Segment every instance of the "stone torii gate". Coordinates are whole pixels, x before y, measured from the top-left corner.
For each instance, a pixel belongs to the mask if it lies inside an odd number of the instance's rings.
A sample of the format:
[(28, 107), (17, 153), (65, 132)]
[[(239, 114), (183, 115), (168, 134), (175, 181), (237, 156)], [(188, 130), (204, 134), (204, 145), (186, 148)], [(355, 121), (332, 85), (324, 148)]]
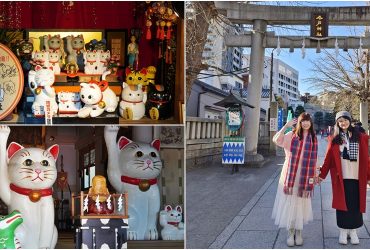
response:
[[(253, 31), (242, 35), (231, 35), (226, 38), (226, 46), (235, 47), (251, 47), (250, 66), (251, 83), (248, 86), (248, 102), (256, 107), (255, 109), (247, 109), (246, 116), (247, 121), (245, 133), (246, 137), (246, 161), (251, 164), (262, 161), (263, 157), (257, 153), (258, 134), (260, 117), (260, 106), (263, 75), (263, 67), (265, 48), (276, 48), (278, 45), (278, 39), (273, 32), (266, 32), (267, 24), (274, 25), (310, 25), (313, 13), (326, 13), (329, 25), (364, 26), (370, 23), (370, 6), (358, 7), (309, 7), (255, 5), (235, 2), (215, 1), (215, 5), (220, 14), (224, 14), (233, 24), (253, 24)], [(335, 40), (340, 49), (359, 48), (362, 41), (362, 49), (370, 49), (370, 36), (361, 37), (332, 37), (320, 38), (305, 36), (279, 36), (280, 48), (302, 48), (303, 38), (305, 42), (305, 48), (335, 48)], [(361, 105), (362, 111), (368, 113), (367, 105)]]

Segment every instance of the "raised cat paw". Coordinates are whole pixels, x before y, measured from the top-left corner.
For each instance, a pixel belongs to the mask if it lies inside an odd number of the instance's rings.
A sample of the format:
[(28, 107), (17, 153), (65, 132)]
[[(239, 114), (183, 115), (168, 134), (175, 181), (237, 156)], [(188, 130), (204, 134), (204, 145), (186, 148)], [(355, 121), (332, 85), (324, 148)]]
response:
[(145, 240), (157, 240), (158, 238), (158, 234), (157, 229), (153, 229), (155, 228), (151, 229), (148, 229), (145, 234)]
[(0, 134), (7, 135), (9, 135), (10, 131), (10, 127), (9, 126), (1, 125), (0, 128)]
[(128, 231), (128, 240), (137, 240), (137, 232), (135, 231)]

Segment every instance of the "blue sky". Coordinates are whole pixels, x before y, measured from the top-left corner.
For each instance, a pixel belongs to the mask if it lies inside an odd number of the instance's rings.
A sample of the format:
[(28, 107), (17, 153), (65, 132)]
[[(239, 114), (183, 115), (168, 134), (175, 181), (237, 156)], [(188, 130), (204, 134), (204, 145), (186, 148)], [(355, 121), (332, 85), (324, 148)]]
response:
[[(300, 48), (296, 48), (293, 53), (289, 53), (289, 49), (281, 49), (281, 53), (278, 57), (275, 51), (274, 56), (280, 59), (289, 65), (293, 67), (299, 71), (299, 89), (302, 95), (306, 92), (310, 92), (312, 94), (318, 93), (320, 91), (313, 88), (303, 81), (313, 73), (309, 70), (313, 67), (309, 60), (317, 60), (321, 55), (316, 53), (316, 49), (306, 49), (306, 55), (304, 59), (302, 59), (302, 54)], [(361, 1), (320, 1), (314, 2), (300, 2), (301, 6), (322, 7), (329, 7), (352, 6), (366, 6), (369, 2)], [(275, 29), (276, 34), (283, 35), (291, 35), (300, 36), (309, 35), (309, 26), (293, 26), (296, 28), (307, 30), (306, 32), (302, 32), (293, 30), (279, 29), (281, 28)], [(351, 29), (345, 26), (329, 26), (329, 35), (331, 36), (336, 35), (341, 36), (350, 35)], [(364, 31), (364, 27), (356, 27), (356, 31), (360, 34)], [(266, 49), (265, 54), (266, 56), (270, 56), (272, 49)], [(279, 2), (280, 5), (291, 5), (294, 3), (284, 2)], [(260, 3), (262, 4), (268, 4), (267, 3)], [(276, 5), (276, 2), (273, 3)], [(333, 51), (334, 54), (334, 50), (329, 50)]]

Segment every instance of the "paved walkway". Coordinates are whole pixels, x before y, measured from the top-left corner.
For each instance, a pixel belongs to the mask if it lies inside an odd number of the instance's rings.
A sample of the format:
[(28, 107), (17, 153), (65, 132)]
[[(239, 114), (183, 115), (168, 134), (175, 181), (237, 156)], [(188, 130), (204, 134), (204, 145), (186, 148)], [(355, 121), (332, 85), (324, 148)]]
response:
[[(186, 248), (287, 248), (286, 243), (287, 233), (285, 229), (278, 229), (271, 217), (281, 167), (284, 160), (282, 157), (276, 157), (261, 168), (242, 168), (240, 173), (230, 175), (230, 169), (214, 166), (203, 169), (187, 172), (187, 218)], [(338, 229), (336, 225), (335, 211), (331, 206), (331, 191), (330, 174), (325, 181), (315, 188), (315, 194), (312, 200), (314, 220), (303, 228), (304, 246), (294, 248), (370, 248), (370, 189), (367, 196), (367, 209), (368, 213), (364, 215), (364, 226), (358, 230), (360, 244), (356, 246), (349, 244), (345, 246), (338, 244)], [(326, 147), (326, 140), (320, 140), (319, 147), (319, 163), (322, 163)]]

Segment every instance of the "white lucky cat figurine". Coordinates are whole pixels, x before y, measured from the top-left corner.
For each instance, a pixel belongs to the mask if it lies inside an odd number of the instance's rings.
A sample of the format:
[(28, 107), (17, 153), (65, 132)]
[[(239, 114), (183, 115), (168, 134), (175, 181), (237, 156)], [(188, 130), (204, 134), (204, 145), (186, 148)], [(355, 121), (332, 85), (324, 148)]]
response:
[(49, 52), (43, 50), (41, 51), (36, 51), (32, 52), (32, 57), (33, 61), (39, 65), (44, 67), (48, 67), (50, 66), (49, 59)]
[(29, 71), (28, 82), (30, 88), (32, 92), (35, 96), (35, 99), (32, 106), (32, 111), (35, 117), (41, 117), (45, 115), (45, 109), (46, 101), (50, 101), (50, 108), (53, 115), (58, 113), (58, 106), (56, 100), (56, 96), (54, 88), (52, 86), (54, 82), (55, 78), (54, 73), (52, 69), (43, 67), (37, 65), (34, 72), (33, 70)]
[(163, 209), (160, 213), (160, 224), (163, 228), (161, 231), (162, 239), (165, 240), (183, 240), (184, 238), (184, 224), (182, 221), (182, 210), (181, 206), (176, 206), (174, 210), (170, 205), (166, 205), (164, 211)]
[(119, 112), (121, 116), (125, 119), (132, 120), (138, 120), (142, 118), (145, 114), (145, 104), (147, 100), (147, 93), (142, 91), (142, 85), (128, 85), (127, 83), (123, 82), (123, 89), (121, 95), (122, 99), (120, 102)]
[(78, 112), (81, 108), (81, 102), (79, 93), (71, 92), (66, 92), (62, 91), (57, 94), (59, 105), (58, 103), (59, 109), (59, 114), (77, 114)]
[(52, 188), (57, 176), (56, 162), (59, 151), (59, 145), (54, 145), (46, 150), (39, 148), (25, 148), (17, 143), (11, 142), (7, 150), (6, 145), (10, 132), (10, 128), (6, 126), (0, 126), (0, 198), (8, 207), (8, 212), (15, 210), (20, 211), (24, 221), (15, 231), (16, 238), (20, 241), (22, 248), (28, 248), (35, 249), (46, 248), (51, 249), (55, 247), (57, 241), (58, 233), (54, 223), (54, 203), (52, 195), (53, 191)]
[(65, 53), (64, 52), (64, 46), (63, 39), (58, 35), (50, 36), (52, 35), (46, 35), (42, 37), (45, 50), (49, 52), (53, 52), (58, 54), (58, 57), (59, 67), (62, 67), (63, 65), (63, 61)]
[(159, 154), (160, 148), (160, 140), (154, 140), (150, 143), (140, 143), (134, 142), (123, 136), (119, 138), (118, 143), (116, 143), (116, 139), (119, 127), (111, 126), (106, 126), (104, 132), (105, 139), (108, 151), (108, 179), (118, 193), (128, 192), (129, 201), (128, 206), (129, 221), (128, 240), (158, 240), (157, 224), (157, 220), (160, 207), (160, 199), (159, 188), (157, 183), (157, 179), (161, 172), (162, 166), (162, 162)]
[(98, 52), (95, 50), (91, 51), (88, 51), (84, 52), (84, 65), (85, 63), (84, 69), (84, 73), (87, 74), (102, 74), (103, 72), (100, 73), (99, 70), (100, 62), (99, 58), (100, 56), (100, 52)]
[(74, 62), (77, 63), (79, 69), (85, 68), (84, 67), (83, 56), (85, 44), (84, 39), (82, 34), (81, 34), (77, 36), (67, 36), (66, 39), (66, 46), (68, 55), (66, 61), (66, 63), (70, 63)]
[(117, 108), (118, 102), (117, 98), (114, 92), (110, 89), (107, 81), (103, 80), (101, 82), (91, 81), (88, 83), (81, 83), (80, 86), (81, 86), (80, 95), (81, 101), (85, 104), (83, 108), (78, 111), (78, 117), (82, 118), (91, 117), (96, 117), (100, 115), (105, 111), (110, 112), (115, 112), (116, 108)]
[(109, 50), (105, 51), (99, 51), (99, 59), (98, 70), (98, 74), (102, 74), (108, 70), (108, 68), (107, 68), (111, 55)]
[(59, 56), (58, 52), (49, 52), (49, 64), (52, 69), (55, 75), (56, 74), (60, 74), (61, 72), (61, 70), (59, 62)]

